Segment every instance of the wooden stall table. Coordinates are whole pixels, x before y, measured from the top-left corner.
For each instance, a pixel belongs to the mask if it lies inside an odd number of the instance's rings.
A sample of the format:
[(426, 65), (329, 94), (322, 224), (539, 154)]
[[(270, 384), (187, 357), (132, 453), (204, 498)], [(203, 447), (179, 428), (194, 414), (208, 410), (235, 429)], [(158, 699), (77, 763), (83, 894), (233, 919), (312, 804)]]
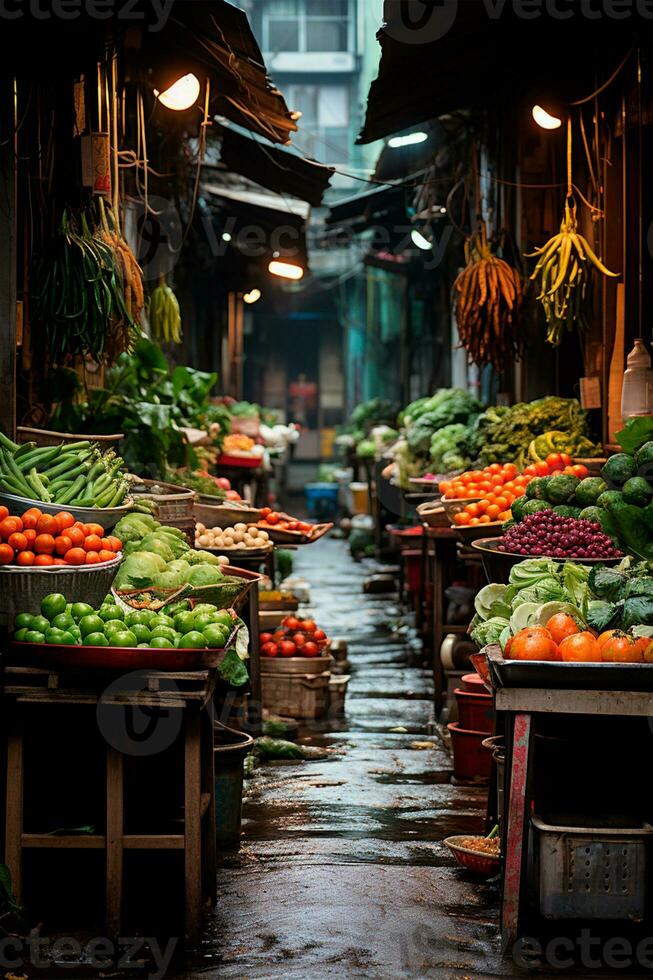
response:
[[(204, 903), (216, 903), (215, 785), (213, 751), (213, 727), (209, 712), (205, 710), (214, 690), (216, 669), (173, 672), (139, 671), (130, 673), (26, 666), (17, 665), (17, 657), (9, 653), (10, 665), (4, 668), (4, 701), (7, 737), (7, 789), (5, 811), (5, 861), (10, 870), (16, 897), (20, 903), (23, 890), (23, 858), (26, 851), (65, 849), (101, 850), (105, 852), (105, 901), (106, 925), (110, 936), (122, 935), (124, 858), (127, 851), (182, 851), (184, 855), (185, 933), (190, 944), (197, 944)], [(47, 740), (49, 728), (42, 719), (53, 711), (67, 713), (65, 724), (73, 724), (103, 747), (104, 758), (97, 760), (97, 769), (105, 772), (104, 807), (104, 832), (52, 834), (47, 812), (39, 812), (40, 832), (25, 832), (25, 777), (39, 778), (25, 768), (25, 736), (43, 729), (42, 736)], [(166, 750), (182, 739), (183, 830), (178, 833), (146, 832), (125, 832), (125, 759), (130, 755), (116, 747), (115, 731), (129, 735), (128, 710), (157, 709), (159, 719), (173, 719), (171, 741), (159, 750)], [(159, 813), (146, 815), (155, 828)], [(99, 718), (109, 719), (110, 729), (103, 729)], [(61, 766), (70, 766), (70, 759), (61, 759)]]
[[(653, 690), (578, 689), (553, 686), (499, 686), (494, 674), (495, 704), (497, 715), (497, 729), (505, 731), (506, 755), (504, 791), (506, 803), (502, 840), (504, 860), (501, 907), (501, 931), (503, 950), (508, 952), (522, 934), (528, 910), (529, 827), (535, 802), (534, 785), (536, 773), (534, 744), (538, 726), (546, 720), (548, 724), (575, 715), (584, 726), (591, 719), (650, 719), (653, 715)], [(502, 661), (499, 647), (489, 647), (485, 649), (492, 671), (492, 662)], [(565, 664), (560, 667), (576, 669), (582, 667), (621, 667), (626, 665)], [(641, 670), (653, 670), (649, 665), (635, 665)], [(596, 670), (596, 683), (600, 681), (601, 673)], [(564, 682), (565, 673), (561, 671), (560, 683)], [(588, 688), (592, 681), (584, 680)], [(647, 687), (653, 687), (649, 679)]]

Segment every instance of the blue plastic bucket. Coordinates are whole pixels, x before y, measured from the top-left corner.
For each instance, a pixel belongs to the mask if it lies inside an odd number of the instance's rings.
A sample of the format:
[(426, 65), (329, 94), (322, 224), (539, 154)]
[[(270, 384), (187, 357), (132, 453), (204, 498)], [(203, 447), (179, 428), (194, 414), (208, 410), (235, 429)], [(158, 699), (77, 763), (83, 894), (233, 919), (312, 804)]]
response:
[(339, 485), (332, 483), (311, 483), (305, 485), (305, 494), (309, 516), (317, 520), (331, 520), (337, 516), (338, 506)]

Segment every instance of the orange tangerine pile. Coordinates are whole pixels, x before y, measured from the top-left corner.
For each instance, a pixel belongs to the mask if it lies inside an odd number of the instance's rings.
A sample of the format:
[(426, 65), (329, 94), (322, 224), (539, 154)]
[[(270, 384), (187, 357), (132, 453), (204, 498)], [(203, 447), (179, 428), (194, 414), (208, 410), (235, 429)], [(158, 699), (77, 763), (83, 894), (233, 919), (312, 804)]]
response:
[(445, 499), (474, 499), (463, 510), (454, 516), (454, 524), (458, 526), (471, 526), (509, 520), (511, 516), (510, 508), (515, 498), (524, 494), (527, 485), (533, 477), (525, 475), (520, 475), (516, 466), (510, 463), (502, 465), (495, 463), (482, 470), (469, 471), (450, 481), (444, 481), (439, 485)]

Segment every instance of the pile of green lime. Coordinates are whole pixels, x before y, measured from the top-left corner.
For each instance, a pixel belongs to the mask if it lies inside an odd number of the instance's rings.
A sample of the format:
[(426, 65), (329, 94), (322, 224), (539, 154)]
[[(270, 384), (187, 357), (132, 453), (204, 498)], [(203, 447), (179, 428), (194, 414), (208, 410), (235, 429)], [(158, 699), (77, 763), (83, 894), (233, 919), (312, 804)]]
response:
[(198, 604), (192, 609), (190, 601), (184, 600), (167, 607), (165, 613), (148, 610), (123, 611), (111, 595), (107, 595), (98, 610), (83, 602), (70, 603), (61, 593), (53, 593), (42, 599), (40, 616), (22, 612), (16, 616), (14, 639), (20, 642), (68, 645), (166, 649), (223, 649), (238, 622), (230, 612), (207, 603)]

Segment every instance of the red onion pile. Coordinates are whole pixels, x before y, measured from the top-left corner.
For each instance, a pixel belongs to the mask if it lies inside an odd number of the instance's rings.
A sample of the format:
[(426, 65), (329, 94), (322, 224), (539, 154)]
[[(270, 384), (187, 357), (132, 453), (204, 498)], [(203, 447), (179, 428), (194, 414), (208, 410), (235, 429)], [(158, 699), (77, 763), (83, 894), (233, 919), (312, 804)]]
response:
[(527, 517), (507, 530), (497, 548), (500, 552), (517, 554), (527, 556), (542, 556), (556, 558), (593, 559), (609, 559), (623, 557), (623, 553), (616, 548), (612, 539), (603, 532), (600, 523), (572, 517), (563, 517), (554, 513), (550, 510), (541, 510)]

